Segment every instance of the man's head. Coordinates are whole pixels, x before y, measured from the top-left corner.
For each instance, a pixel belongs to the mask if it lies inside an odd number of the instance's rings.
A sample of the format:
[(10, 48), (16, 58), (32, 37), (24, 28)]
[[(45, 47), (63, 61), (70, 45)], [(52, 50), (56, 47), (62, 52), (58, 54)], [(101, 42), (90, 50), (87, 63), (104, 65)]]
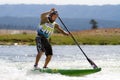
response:
[(49, 18), (50, 22), (54, 22), (57, 18), (58, 16), (58, 12), (56, 11), (54, 11), (50, 13)]

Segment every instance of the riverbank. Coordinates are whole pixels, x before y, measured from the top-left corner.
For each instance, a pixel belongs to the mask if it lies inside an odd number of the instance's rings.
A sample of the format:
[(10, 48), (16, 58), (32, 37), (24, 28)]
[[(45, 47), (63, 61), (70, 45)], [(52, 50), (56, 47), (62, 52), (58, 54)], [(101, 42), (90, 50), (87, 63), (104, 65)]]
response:
[[(120, 28), (114, 28), (112, 29), (104, 29), (88, 30), (80, 31), (72, 32), (72, 33), (78, 42), (79, 44), (88, 45), (120, 45)], [(14, 34), (0, 34), (0, 45), (35, 45), (35, 39), (36, 35), (35, 31), (31, 32), (32, 33), (28, 32), (30, 33), (25, 32)], [(75, 44), (71, 37), (69, 36), (65, 36), (61, 34), (53, 34), (51, 38), (51, 44), (54, 45), (73, 45)]]

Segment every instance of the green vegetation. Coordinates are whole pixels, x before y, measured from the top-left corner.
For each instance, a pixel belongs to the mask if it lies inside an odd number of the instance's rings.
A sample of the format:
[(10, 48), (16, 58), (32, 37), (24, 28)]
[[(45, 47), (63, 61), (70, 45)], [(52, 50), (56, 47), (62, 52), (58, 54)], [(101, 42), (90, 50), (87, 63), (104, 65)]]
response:
[[(104, 35), (83, 35), (85, 36), (81, 35), (82, 36), (78, 35), (73, 36), (75, 37), (79, 44), (88, 45), (86, 44), (91, 45), (119, 45), (120, 43), (120, 35), (108, 35), (110, 36), (106, 35), (108, 36)], [(56, 44), (65, 44), (74, 45), (75, 44), (73, 40), (69, 37), (61, 36), (52, 36), (53, 40), (53, 42), (51, 43)]]
[[(84, 34), (81, 35), (80, 33), (73, 33), (74, 37), (75, 37), (79, 44), (88, 45), (86, 44), (91, 45), (120, 45), (120, 35), (113, 35), (115, 34), (111, 35), (101, 35), (97, 34), (99, 35)], [(27, 44), (28, 45), (35, 45), (35, 40), (36, 34), (7, 34), (5, 35), (0, 35), (0, 44), (3, 45), (12, 45), (16, 43), (20, 44), (21, 45)], [(65, 36), (61, 34), (54, 34), (51, 38), (51, 44), (56, 45), (73, 45), (75, 44), (71, 37), (69, 36)]]
[(28, 45), (35, 45), (35, 34), (7, 34), (5, 35), (0, 35), (0, 44), (4, 45), (5, 44), (11, 45), (15, 43), (17, 43), (21, 45), (27, 44)]

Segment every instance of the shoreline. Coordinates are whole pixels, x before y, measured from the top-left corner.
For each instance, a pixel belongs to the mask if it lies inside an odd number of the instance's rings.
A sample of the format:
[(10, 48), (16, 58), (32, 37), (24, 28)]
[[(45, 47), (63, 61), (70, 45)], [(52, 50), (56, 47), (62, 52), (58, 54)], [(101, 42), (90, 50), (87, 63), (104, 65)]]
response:
[[(101, 29), (89, 30), (77, 31), (71, 32), (74, 36), (76, 40), (77, 40), (80, 45), (120, 45), (120, 28), (109, 28), (107, 29)], [(0, 45), (35, 45), (35, 41), (36, 33), (35, 31), (26, 30), (20, 31), (18, 30), (17, 32), (16, 30), (17, 33), (12, 34), (8, 32), (10, 31), (8, 30), (7, 29), (8, 33), (0, 34)], [(75, 45), (75, 44), (71, 37), (69, 36), (65, 36), (61, 34), (56, 33), (52, 35), (51, 38), (51, 44), (54, 45)], [(12, 31), (12, 33), (15, 31), (10, 30), (11, 33)], [(18, 31), (20, 32), (18, 34)]]

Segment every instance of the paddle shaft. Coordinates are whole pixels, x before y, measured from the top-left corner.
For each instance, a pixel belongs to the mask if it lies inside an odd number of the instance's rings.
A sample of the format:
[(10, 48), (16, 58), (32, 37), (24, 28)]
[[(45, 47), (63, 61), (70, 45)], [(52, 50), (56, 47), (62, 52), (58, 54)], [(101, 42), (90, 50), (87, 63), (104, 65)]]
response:
[(71, 33), (63, 22), (61, 18), (59, 16), (58, 18), (61, 22), (70, 35), (79, 48), (82, 52), (88, 61), (92, 66), (94, 68), (98, 68), (96, 64), (91, 60), (90, 60), (82, 49), (77, 41)]

